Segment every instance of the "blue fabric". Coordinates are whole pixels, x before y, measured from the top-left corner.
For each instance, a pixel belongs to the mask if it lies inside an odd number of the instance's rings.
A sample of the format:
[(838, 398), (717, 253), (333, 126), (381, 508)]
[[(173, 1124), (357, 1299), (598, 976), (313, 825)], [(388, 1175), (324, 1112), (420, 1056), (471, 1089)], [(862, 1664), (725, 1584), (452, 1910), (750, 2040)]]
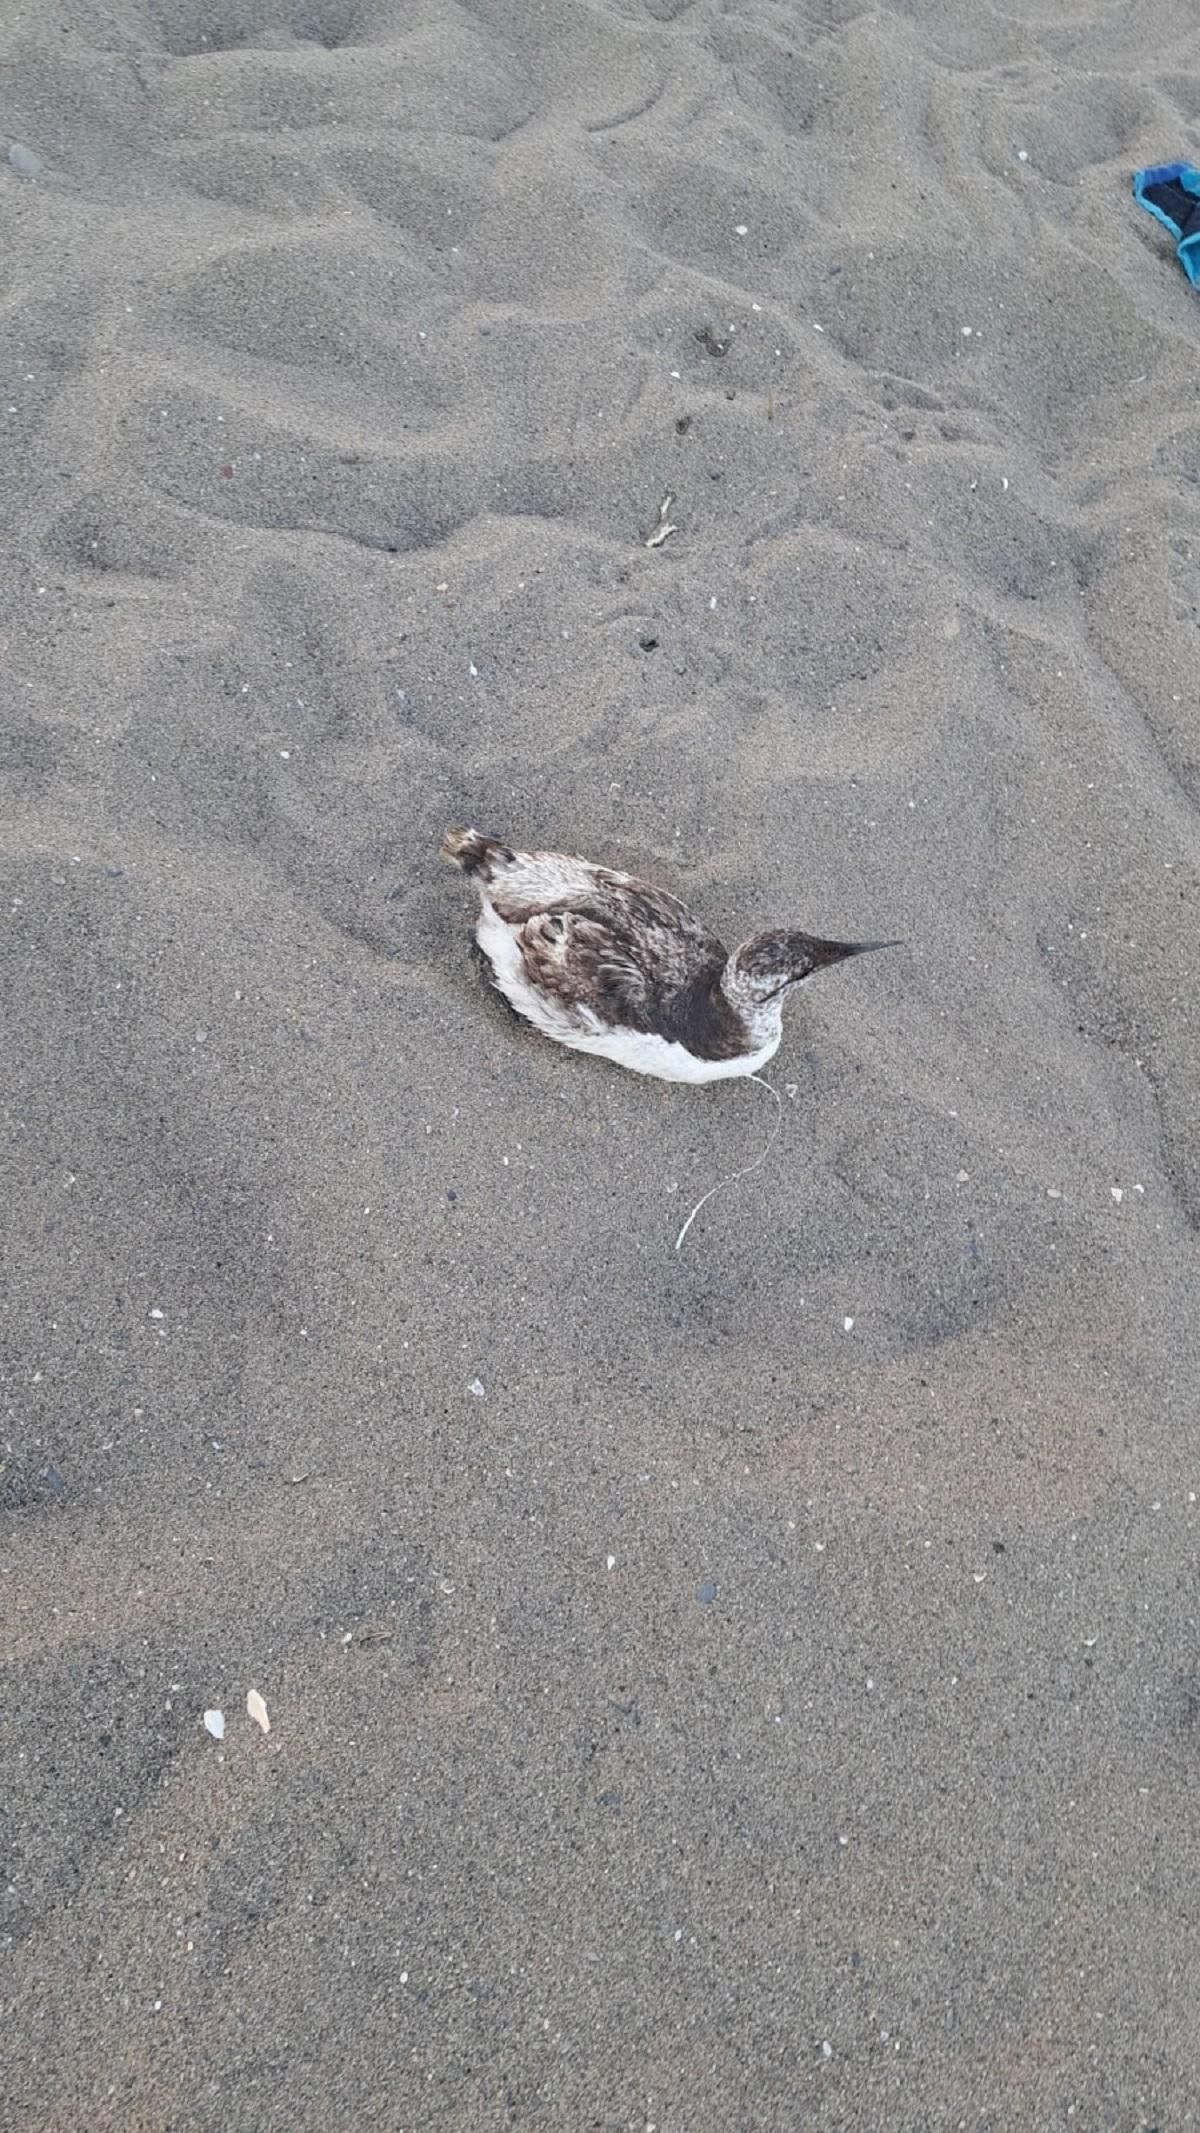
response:
[(1133, 196), (1175, 239), (1177, 257), (1190, 282), (1200, 287), (1200, 171), (1186, 163), (1179, 162), (1148, 168), (1135, 173), (1132, 182)]

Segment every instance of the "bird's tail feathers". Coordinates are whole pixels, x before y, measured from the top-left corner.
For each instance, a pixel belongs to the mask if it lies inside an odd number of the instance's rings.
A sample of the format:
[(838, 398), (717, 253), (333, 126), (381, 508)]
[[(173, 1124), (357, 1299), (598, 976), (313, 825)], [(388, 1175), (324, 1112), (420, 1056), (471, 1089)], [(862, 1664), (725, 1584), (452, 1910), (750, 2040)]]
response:
[(481, 874), (485, 881), (489, 879), (494, 868), (512, 862), (514, 855), (501, 841), (472, 828), (453, 827), (446, 830), (441, 842), (440, 857), (457, 865), (469, 875)]

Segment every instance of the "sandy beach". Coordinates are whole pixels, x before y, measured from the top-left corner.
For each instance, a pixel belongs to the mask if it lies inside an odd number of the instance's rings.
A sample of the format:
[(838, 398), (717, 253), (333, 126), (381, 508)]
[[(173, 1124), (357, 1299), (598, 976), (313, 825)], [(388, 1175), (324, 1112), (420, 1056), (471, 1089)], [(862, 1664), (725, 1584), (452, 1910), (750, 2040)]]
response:
[[(0, 794), (4, 1288), (0, 1351), (0, 2130), (19, 2133), (1169, 2133), (1199, 2125), (1200, 1529), (1200, 299), (1129, 187), (1138, 166), (1200, 155), (1196, 11), (1182, 0), (743, 0), (10, 0), (0, 27)], [(805, 986), (770, 1071), (783, 1119), (771, 1156), (673, 1242), (689, 1206), (762, 1147), (774, 1107), (752, 1083), (670, 1088), (559, 1049), (515, 1023), (475, 965), (470, 887), (436, 858), (448, 822), (621, 865), (680, 895), (730, 942), (769, 922), (906, 942)]]

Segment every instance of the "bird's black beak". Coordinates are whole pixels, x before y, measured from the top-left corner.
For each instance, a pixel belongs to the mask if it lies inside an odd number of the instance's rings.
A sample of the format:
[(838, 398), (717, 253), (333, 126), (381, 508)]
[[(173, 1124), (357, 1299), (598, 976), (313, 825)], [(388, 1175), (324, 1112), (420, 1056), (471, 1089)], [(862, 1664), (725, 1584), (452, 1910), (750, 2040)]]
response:
[(854, 956), (904, 946), (904, 941), (899, 939), (859, 942), (843, 942), (807, 937), (807, 949), (813, 971)]

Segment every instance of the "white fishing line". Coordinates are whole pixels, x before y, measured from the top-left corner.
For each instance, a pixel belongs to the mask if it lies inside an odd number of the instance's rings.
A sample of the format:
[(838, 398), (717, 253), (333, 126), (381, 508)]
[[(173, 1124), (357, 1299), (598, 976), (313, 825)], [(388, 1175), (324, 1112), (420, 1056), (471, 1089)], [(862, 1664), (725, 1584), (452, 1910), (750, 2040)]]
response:
[(767, 1140), (757, 1157), (751, 1163), (719, 1181), (705, 1193), (692, 1209), (677, 1236), (674, 1249), (679, 1251), (697, 1215), (717, 1193), (747, 1177), (764, 1163), (780, 1130), (782, 1115), (782, 1102), (777, 1090), (759, 1075), (753, 1074), (742, 1078), (756, 1083), (766, 1089), (776, 1103), (777, 1115)]

